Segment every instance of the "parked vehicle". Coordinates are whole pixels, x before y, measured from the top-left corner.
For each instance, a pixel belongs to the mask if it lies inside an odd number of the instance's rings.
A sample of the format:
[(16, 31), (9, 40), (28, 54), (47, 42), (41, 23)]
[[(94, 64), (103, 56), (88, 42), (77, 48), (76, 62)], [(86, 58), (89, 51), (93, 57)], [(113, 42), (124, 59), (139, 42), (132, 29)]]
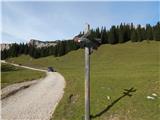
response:
[(56, 70), (52, 67), (48, 67), (48, 72), (56, 72)]

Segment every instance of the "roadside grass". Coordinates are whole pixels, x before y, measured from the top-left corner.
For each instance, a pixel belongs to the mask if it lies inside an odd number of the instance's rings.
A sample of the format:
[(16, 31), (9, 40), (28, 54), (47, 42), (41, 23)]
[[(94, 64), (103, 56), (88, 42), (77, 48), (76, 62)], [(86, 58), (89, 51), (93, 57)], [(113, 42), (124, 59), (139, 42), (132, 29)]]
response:
[[(94, 116), (93, 120), (158, 120), (160, 117), (159, 111), (160, 107), (160, 46), (160, 42), (152, 41), (148, 44), (146, 40), (142, 42), (134, 43), (128, 42), (123, 44), (111, 45), (103, 45), (96, 51), (91, 55), (91, 115)], [(46, 68), (49, 66), (53, 67), (59, 72), (63, 75), (67, 83), (64, 94), (63, 98), (60, 102), (53, 116), (52, 120), (82, 120), (84, 113), (84, 50), (80, 50), (74, 51), (64, 56), (60, 57), (56, 57), (51, 56), (38, 59), (33, 59), (28, 56), (21, 55), (20, 57), (8, 59), (8, 61), (30, 66), (35, 67)], [(133, 97), (125, 96), (118, 100), (118, 98), (122, 96), (125, 89), (128, 89), (132, 87), (136, 88), (136, 92), (130, 93)], [(155, 92), (159, 96), (152, 100), (145, 98)], [(107, 99), (109, 95), (110, 99)]]
[(23, 68), (19, 67), (15, 67), (15, 66), (4, 63), (1, 63), (1, 88), (3, 88), (7, 86), (15, 83), (19, 83), (21, 82), (35, 80), (41, 78), (45, 76), (45, 74), (46, 73), (37, 71), (31, 70), (30, 70)]

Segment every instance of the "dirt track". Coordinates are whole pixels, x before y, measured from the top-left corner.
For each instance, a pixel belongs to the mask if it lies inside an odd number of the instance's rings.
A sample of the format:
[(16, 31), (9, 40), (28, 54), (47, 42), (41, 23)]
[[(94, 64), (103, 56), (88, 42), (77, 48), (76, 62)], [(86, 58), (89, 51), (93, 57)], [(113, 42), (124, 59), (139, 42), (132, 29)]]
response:
[(2, 100), (2, 111), (1, 109), (2, 115), (2, 119), (12, 120), (18, 120), (16, 119), (23, 120), (45, 120), (49, 120), (53, 113), (58, 103), (62, 97), (64, 92), (63, 90), (65, 86), (65, 81), (63, 77), (59, 73), (55, 72), (47, 72), (46, 71), (47, 75), (46, 77), (35, 84), (25, 89), (20, 91), (13, 95)]

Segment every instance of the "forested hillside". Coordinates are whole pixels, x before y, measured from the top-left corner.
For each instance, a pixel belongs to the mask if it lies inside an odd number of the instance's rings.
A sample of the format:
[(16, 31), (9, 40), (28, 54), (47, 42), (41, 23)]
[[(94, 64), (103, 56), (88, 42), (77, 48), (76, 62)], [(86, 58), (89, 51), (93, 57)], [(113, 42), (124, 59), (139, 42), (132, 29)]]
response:
[[(133, 25), (133, 23), (129, 24), (121, 24), (117, 26), (113, 25), (108, 31), (105, 26), (100, 28), (99, 27), (95, 29), (91, 29), (91, 34), (88, 38), (91, 40), (93, 40), (95, 38), (100, 38), (101, 40), (101, 44), (112, 44), (123, 43), (129, 41), (136, 42), (140, 42), (144, 40), (153, 40), (160, 41), (160, 23), (159, 21), (156, 25), (152, 26), (149, 24), (145, 24), (147, 25), (143, 27), (140, 25), (136, 25), (138, 26)], [(11, 49), (5, 49), (2, 51), (1, 52), (1, 59), (4, 59), (12, 57), (16, 57), (22, 54), (30, 55), (31, 57), (36, 58), (45, 57), (50, 55), (54, 55), (55, 57), (64, 55), (69, 52), (80, 48), (80, 45), (75, 43), (73, 40), (65, 40), (63, 41), (58, 41), (57, 45), (53, 46), (38, 48), (35, 47), (35, 46), (27, 44), (18, 44), (14, 43), (10, 48)], [(79, 35), (83, 35), (83, 31), (82, 33), (81, 31)]]

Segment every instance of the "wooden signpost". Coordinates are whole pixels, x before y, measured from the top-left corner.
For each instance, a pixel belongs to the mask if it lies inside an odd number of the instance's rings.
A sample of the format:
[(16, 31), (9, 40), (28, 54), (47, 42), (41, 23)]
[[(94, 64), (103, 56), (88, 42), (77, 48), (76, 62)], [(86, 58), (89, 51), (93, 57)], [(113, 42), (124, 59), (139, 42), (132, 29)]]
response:
[(99, 45), (101, 43), (96, 40), (90, 40), (87, 38), (90, 34), (91, 33), (90, 30), (90, 26), (88, 23), (87, 26), (85, 30), (83, 35), (80, 37), (76, 36), (74, 39), (74, 41), (79, 43), (82, 44), (82, 45), (85, 49), (85, 120), (90, 120), (90, 56), (91, 52), (93, 49), (97, 49), (97, 48)]

